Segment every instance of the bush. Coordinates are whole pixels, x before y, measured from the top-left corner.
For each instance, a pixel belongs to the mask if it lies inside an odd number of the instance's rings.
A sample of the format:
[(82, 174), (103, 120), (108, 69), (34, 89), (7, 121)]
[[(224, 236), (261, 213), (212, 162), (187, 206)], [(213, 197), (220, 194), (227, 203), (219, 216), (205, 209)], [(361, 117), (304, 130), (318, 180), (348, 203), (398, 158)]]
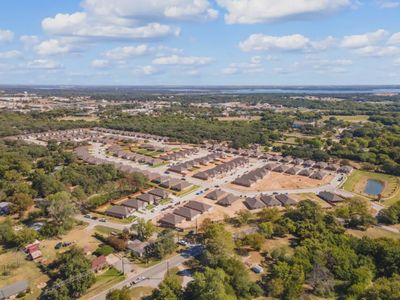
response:
[(97, 256), (102, 256), (102, 255), (106, 256), (114, 252), (114, 248), (108, 245), (103, 245), (98, 248), (97, 248), (93, 254)]

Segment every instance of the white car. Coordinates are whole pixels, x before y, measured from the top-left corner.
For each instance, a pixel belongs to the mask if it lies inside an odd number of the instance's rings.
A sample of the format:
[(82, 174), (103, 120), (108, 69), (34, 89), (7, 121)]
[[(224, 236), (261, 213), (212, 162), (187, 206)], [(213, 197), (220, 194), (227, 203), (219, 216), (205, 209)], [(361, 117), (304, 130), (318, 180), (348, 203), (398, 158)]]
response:
[(144, 276), (140, 276), (138, 277), (131, 282), (131, 285), (133, 285), (141, 282), (145, 280), (146, 278)]

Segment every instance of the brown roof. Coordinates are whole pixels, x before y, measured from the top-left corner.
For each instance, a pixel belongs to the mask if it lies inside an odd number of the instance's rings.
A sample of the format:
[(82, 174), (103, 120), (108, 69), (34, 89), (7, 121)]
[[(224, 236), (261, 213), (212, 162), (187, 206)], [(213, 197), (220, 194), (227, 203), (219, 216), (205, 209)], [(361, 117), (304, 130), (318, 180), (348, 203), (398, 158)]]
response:
[(255, 198), (246, 198), (246, 201), (245, 199), (244, 203), (250, 210), (264, 208), (265, 206), (265, 204), (257, 199)]
[(159, 222), (167, 225), (171, 225), (175, 226), (178, 224), (179, 224), (185, 220), (185, 218), (181, 216), (174, 214), (168, 214), (164, 216), (159, 220)]
[(187, 207), (177, 207), (179, 208), (175, 209), (173, 213), (180, 216), (184, 217), (185, 219), (189, 221), (193, 219), (200, 214), (200, 212)]
[(225, 192), (221, 190), (216, 190), (209, 192), (206, 196), (206, 198), (213, 200), (219, 200), (225, 197), (226, 196), (226, 192)]
[(184, 205), (184, 206), (198, 211), (202, 213), (203, 213), (211, 209), (212, 207), (212, 206), (207, 204), (196, 201), (189, 201), (189, 202)]
[(227, 195), (217, 202), (217, 204), (224, 206), (229, 206), (233, 204), (235, 202), (240, 199), (240, 197), (230, 194)]

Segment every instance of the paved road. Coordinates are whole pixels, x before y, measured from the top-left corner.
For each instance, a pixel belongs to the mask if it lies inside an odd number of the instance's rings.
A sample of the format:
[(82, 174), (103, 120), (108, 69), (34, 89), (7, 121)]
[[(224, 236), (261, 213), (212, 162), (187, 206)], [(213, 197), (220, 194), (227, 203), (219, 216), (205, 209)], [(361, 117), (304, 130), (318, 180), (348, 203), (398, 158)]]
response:
[(163, 279), (165, 274), (169, 268), (177, 267), (182, 264), (190, 258), (197, 256), (202, 252), (202, 246), (196, 245), (181, 254), (175, 256), (156, 265), (145, 270), (140, 273), (132, 273), (128, 275), (128, 278), (121, 282), (89, 299), (92, 300), (105, 300), (108, 292), (115, 289), (120, 289), (124, 287), (130, 287), (132, 281), (136, 278), (143, 277), (148, 279), (132, 286), (143, 286), (147, 285), (149, 281), (157, 281), (159, 284)]

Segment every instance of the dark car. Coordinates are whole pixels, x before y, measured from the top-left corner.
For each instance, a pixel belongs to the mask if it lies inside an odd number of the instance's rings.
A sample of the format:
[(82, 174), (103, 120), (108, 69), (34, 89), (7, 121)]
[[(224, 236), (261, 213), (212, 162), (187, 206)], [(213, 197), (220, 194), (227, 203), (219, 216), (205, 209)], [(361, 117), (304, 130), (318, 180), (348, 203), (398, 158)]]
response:
[(61, 249), (63, 247), (63, 243), (61, 242), (60, 242), (55, 245), (55, 249)]

